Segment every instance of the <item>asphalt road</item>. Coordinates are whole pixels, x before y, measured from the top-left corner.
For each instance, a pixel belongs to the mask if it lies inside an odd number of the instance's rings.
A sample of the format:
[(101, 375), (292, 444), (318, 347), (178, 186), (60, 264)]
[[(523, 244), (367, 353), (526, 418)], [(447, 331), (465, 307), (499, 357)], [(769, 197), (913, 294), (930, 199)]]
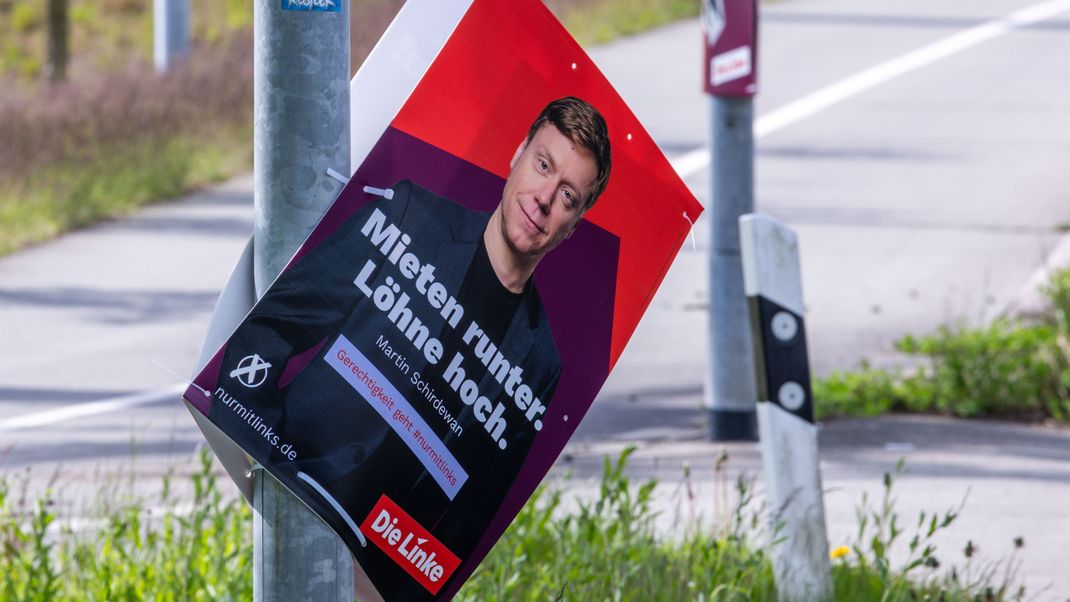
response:
[[(853, 367), (863, 356), (884, 365), (903, 361), (889, 349), (896, 338), (947, 323), (979, 323), (1011, 308), (1052, 254), (1070, 217), (1066, 178), (1070, 143), (1070, 2), (782, 0), (762, 7), (756, 206), (795, 227), (800, 236), (811, 355), (817, 372)], [(96, 473), (126, 466), (146, 492), (170, 466), (184, 462), (202, 438), (168, 388), (191, 370), (216, 296), (251, 229), (251, 180), (242, 179), (0, 259), (0, 471), (18, 473), (31, 466), (33, 487), (41, 487), (51, 475), (72, 513), (89, 504), (99, 483)], [(882, 474), (903, 455), (912, 471), (898, 482), (897, 495), (905, 517), (954, 505), (972, 488), (960, 527), (946, 544), (952, 552), (970, 538), (992, 559), (1008, 555), (1013, 537), (1024, 536), (1027, 545), (1019, 554), (1031, 593), (1050, 586), (1039, 599), (1068, 599), (1070, 578), (1061, 572), (1066, 560), (1069, 436), (1063, 430), (911, 418), (829, 424), (821, 436), (833, 544), (853, 528), (853, 509), (861, 490), (878, 491)], [(705, 373), (705, 328), (707, 220), (696, 223), (696, 248), (685, 247), (567, 453), (580, 492), (602, 454), (638, 442), (636, 473), (664, 478), (663, 501), (679, 490), (681, 462), (690, 462), (700, 491), (717, 481), (708, 464), (716, 449), (703, 441), (702, 385)], [(708, 143), (708, 100), (700, 91), (699, 25), (692, 20), (590, 51), (669, 157), (685, 158)], [(754, 445), (729, 445), (731, 471), (758, 471)], [(998, 20), (1032, 6), (1053, 11), (1050, 17), (1017, 29)], [(708, 171), (686, 168), (687, 182), (702, 202), (708, 204)]]

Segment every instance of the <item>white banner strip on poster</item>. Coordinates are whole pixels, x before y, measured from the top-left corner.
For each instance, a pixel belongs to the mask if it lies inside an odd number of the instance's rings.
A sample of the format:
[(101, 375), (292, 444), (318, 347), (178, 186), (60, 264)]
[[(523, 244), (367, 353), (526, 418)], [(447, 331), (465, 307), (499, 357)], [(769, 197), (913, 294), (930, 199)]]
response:
[(373, 49), (367, 60), (353, 78), (350, 85), (351, 137), (351, 174), (356, 171), (422, 78), (469, 8), (473, 0), (409, 0), (401, 9), (393, 22)]

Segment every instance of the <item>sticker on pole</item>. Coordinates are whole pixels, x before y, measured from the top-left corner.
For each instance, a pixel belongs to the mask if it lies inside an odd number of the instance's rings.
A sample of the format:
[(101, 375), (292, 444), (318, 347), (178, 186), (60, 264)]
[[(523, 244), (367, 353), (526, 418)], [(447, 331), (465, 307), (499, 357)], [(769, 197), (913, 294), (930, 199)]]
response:
[(704, 88), (707, 93), (718, 96), (753, 96), (757, 91), (756, 58), (758, 9), (756, 0), (702, 0), (702, 23), (705, 41), (706, 57), (704, 68)]
[(374, 592), (367, 598), (397, 601), (449, 600), (457, 593), (547, 473), (603, 385), (702, 208), (614, 89), (540, 0), (408, 1), (352, 82), (357, 167), (350, 181), (281, 274), (199, 374), (184, 399), (328, 523), (348, 545)]
[(283, 10), (304, 11), (341, 12), (341, 3), (346, 0), (281, 0), (281, 7)]

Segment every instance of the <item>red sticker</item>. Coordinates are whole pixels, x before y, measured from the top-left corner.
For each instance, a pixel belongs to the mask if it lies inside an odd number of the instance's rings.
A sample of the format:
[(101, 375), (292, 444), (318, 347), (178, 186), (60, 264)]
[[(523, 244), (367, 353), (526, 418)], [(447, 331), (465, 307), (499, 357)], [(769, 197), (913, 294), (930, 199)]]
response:
[(436, 594), (460, 564), (460, 560), (415, 520), (384, 494), (360, 527), (370, 540), (419, 583), (432, 594)]

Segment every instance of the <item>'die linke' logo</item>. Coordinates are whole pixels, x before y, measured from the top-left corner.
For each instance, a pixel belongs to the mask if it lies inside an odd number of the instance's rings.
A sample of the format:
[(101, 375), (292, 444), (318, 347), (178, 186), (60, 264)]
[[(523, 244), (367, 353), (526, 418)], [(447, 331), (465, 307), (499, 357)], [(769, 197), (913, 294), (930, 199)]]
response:
[(253, 354), (243, 358), (238, 364), (237, 368), (230, 372), (230, 377), (238, 379), (241, 384), (249, 388), (255, 388), (261, 385), (266, 380), (271, 364), (265, 361), (257, 354)]
[(372, 534), (367, 539), (381, 550), (395, 563), (432, 594), (436, 594), (460, 565), (460, 559), (439, 541), (419, 523), (385, 495), (382, 495), (360, 526), (361, 531)]
[[(436, 266), (423, 261), (407, 248), (412, 238), (389, 222), (383, 212), (376, 207), (360, 231), (398, 271), (399, 279), (381, 274), (382, 283), (372, 282), (379, 266), (369, 258), (352, 282), (396, 327), (423, 355), (429, 364), (435, 365), (443, 360), (444, 347), (440, 340), (430, 335), (430, 329), (408, 305), (414, 299), (403, 291), (403, 286), (423, 298), (419, 303), (425, 303), (438, 313), (449, 327), (464, 333), (460, 339), (469, 346), (522, 414), (512, 417), (526, 420), (537, 432), (543, 428), (542, 416), (547, 409), (531, 387), (524, 382), (523, 367), (512, 363), (493, 343), (474, 319), (469, 319), (467, 328), (459, 329), (464, 310), (460, 304), (435, 277)], [(472, 406), (472, 413), (502, 451), (508, 446), (506, 405), (482, 394), (476, 381), (467, 377), (463, 366), (464, 354), (456, 350), (443, 374), (445, 380), (465, 405)]]
[(443, 568), (435, 559), (435, 552), (428, 553), (419, 546), (427, 543), (428, 539), (417, 537), (411, 532), (403, 534), (402, 530), (397, 527), (398, 518), (392, 519), (388, 511), (383, 510), (378, 516), (372, 526), (373, 531), (382, 535), (385, 540), (396, 549), (399, 554), (411, 563), (411, 565), (433, 582), (437, 582), (442, 578)]

